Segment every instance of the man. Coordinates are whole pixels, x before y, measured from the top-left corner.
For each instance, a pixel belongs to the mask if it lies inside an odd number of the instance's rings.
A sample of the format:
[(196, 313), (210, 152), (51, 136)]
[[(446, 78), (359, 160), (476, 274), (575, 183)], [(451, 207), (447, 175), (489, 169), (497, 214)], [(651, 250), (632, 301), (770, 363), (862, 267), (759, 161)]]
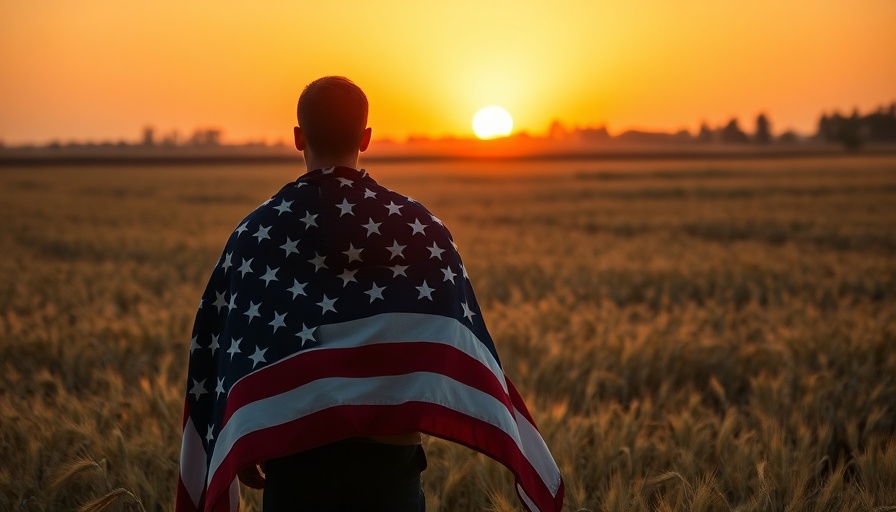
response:
[(505, 377), (454, 242), (444, 225), (419, 203), (377, 184), (358, 164), (358, 157), (370, 144), (366, 96), (354, 83), (342, 77), (324, 77), (309, 84), (299, 98), (295, 145), (304, 154), (307, 172), (249, 215), (231, 235), (205, 291), (194, 326), (187, 386), (177, 510), (233, 510), (239, 506), (237, 475), (246, 484), (264, 488), (264, 510), (424, 510), (420, 476), (426, 462), (420, 442), (421, 432), (464, 444), (497, 459), (516, 475), (521, 501), (531, 510), (560, 510), (564, 493), (559, 471), (517, 392)]

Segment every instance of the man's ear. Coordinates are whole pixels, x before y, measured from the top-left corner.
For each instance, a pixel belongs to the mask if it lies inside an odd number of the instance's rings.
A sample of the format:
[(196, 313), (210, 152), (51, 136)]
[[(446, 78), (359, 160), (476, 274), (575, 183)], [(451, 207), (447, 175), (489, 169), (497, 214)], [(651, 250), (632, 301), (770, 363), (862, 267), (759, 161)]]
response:
[(371, 127), (367, 127), (363, 132), (362, 137), (359, 148), (359, 152), (365, 152), (368, 147), (371, 139), (372, 129)]
[(306, 142), (303, 131), (299, 126), (294, 126), (294, 136), (295, 146), (298, 151), (304, 151), (306, 148)]

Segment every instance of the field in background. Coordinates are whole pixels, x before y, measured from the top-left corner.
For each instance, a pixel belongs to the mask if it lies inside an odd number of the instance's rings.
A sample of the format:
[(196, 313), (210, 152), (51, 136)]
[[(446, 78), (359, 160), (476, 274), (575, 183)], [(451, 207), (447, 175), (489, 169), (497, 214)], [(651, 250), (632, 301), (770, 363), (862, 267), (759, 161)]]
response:
[[(508, 374), (524, 396), (566, 478), (567, 510), (832, 511), (896, 510), (896, 158), (841, 158), (808, 160), (740, 161), (389, 164), (368, 167), (379, 182), (422, 201), (452, 229)], [(110, 504), (113, 510), (168, 510), (173, 504), (190, 328), (200, 295), (228, 234), (245, 214), (299, 174), (299, 166), (49, 168), (0, 170), (0, 509), (38, 511)], [(429, 510), (518, 510), (509, 472), (464, 448), (429, 439), (425, 480)], [(245, 493), (248, 509), (258, 509), (258, 493)]]

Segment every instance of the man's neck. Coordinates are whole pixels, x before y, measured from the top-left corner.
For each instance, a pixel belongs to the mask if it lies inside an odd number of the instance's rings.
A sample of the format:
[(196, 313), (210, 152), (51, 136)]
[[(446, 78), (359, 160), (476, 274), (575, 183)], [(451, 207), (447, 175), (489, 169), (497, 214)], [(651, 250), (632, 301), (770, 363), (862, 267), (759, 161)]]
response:
[(341, 166), (356, 169), (358, 168), (358, 154), (339, 157), (316, 157), (313, 155), (308, 155), (306, 151), (305, 156), (306, 171), (310, 172), (314, 170), (319, 169)]

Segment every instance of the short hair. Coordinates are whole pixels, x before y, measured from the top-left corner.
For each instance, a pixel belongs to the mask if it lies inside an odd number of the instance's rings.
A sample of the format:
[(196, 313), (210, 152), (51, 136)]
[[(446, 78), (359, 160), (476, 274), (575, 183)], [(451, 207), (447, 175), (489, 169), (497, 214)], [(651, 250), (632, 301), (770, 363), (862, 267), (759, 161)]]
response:
[(367, 97), (361, 89), (349, 79), (339, 76), (327, 76), (315, 80), (306, 86), (299, 98), (297, 109), (298, 124), (302, 129), (306, 143), (316, 154), (327, 156), (339, 156), (358, 151), (367, 124), (368, 108)]

